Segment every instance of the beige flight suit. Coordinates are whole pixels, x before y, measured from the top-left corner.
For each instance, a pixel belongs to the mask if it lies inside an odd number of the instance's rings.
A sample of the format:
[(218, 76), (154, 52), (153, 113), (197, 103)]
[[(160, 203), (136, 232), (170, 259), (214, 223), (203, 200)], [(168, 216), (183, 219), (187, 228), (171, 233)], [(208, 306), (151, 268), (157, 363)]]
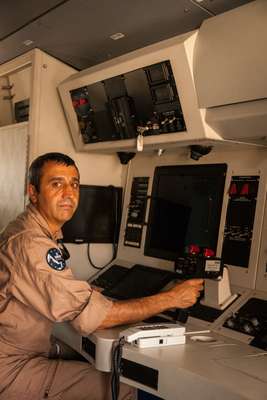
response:
[[(106, 316), (111, 306), (112, 302), (90, 287), (87, 282), (74, 279), (69, 266), (62, 269), (55, 269), (55, 265), (48, 259), (52, 248), (58, 254), (57, 237), (53, 237), (46, 222), (33, 205), (29, 205), (26, 211), (10, 224), (0, 236), (0, 400), (37, 400), (46, 398), (57, 400), (97, 400), (110, 398), (109, 374), (98, 372), (88, 363), (76, 361), (50, 360), (48, 356), (51, 345), (50, 338), (52, 327), (54, 322), (68, 321), (82, 335), (87, 335), (96, 329)], [(121, 385), (121, 399), (132, 399), (134, 393), (125, 385)]]

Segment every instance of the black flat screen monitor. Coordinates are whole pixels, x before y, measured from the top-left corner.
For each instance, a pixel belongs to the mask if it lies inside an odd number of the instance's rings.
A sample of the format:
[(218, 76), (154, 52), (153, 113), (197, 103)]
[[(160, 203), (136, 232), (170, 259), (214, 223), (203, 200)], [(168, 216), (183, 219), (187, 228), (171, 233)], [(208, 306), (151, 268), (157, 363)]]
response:
[(226, 174), (227, 164), (208, 164), (204, 165), (161, 166), (155, 169), (149, 214), (144, 255), (170, 260), (172, 261), (184, 255), (186, 246), (193, 244), (197, 245), (202, 248), (209, 248), (216, 252)]
[(71, 219), (63, 225), (62, 231), (63, 235), (63, 241), (67, 243), (117, 243), (121, 217), (121, 211), (122, 189), (117, 187), (111, 186), (80, 185), (80, 197), (78, 207)]

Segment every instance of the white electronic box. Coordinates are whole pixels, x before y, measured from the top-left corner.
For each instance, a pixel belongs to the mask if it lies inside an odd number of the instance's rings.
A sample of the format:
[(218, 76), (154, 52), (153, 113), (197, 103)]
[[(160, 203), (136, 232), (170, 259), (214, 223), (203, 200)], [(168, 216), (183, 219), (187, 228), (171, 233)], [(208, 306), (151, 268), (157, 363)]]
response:
[(120, 337), (124, 337), (126, 342), (127, 342), (142, 348), (149, 347), (155, 347), (172, 345), (185, 343), (185, 327), (177, 323), (156, 323), (154, 324), (141, 324), (134, 326), (132, 326), (127, 329), (120, 332)]

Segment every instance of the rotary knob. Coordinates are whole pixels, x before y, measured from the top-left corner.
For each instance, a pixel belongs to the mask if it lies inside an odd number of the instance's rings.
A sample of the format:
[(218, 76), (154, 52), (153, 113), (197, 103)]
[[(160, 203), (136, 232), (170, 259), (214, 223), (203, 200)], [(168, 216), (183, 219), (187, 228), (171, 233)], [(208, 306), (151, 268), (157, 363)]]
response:
[(226, 322), (226, 326), (231, 329), (234, 329), (236, 324), (236, 321), (234, 317), (229, 317), (231, 318), (228, 318)]
[(241, 326), (243, 332), (250, 335), (253, 335), (255, 331), (255, 327), (253, 325), (250, 321), (244, 321)]
[(260, 326), (260, 322), (258, 318), (256, 317), (252, 317), (250, 320), (251, 324), (256, 328), (259, 328)]

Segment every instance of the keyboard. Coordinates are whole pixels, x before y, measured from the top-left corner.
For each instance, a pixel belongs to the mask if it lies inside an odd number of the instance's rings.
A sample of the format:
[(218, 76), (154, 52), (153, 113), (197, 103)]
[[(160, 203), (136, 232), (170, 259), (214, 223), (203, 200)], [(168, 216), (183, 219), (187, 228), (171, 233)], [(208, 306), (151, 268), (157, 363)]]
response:
[(113, 264), (110, 268), (106, 270), (95, 279), (95, 280), (89, 283), (93, 285), (104, 289), (105, 290), (111, 289), (113, 286), (117, 284), (120, 280), (129, 270), (128, 268), (119, 265)]

